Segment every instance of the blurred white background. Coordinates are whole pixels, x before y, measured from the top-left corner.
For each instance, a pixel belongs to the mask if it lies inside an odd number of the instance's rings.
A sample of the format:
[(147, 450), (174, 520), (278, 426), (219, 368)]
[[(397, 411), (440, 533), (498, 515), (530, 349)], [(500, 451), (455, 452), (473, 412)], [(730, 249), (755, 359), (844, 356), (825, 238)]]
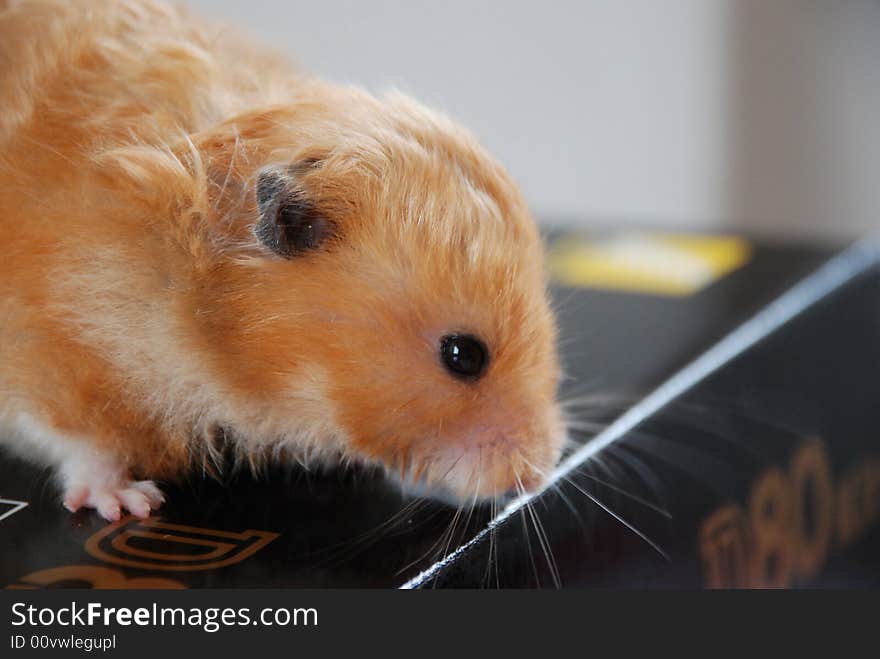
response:
[(752, 231), (795, 239), (853, 235), (880, 226), (880, 3), (876, 0), (588, 0), (566, 2), (334, 0), (187, 0), (203, 13), (232, 22), (295, 58), (304, 68), (331, 80), (356, 83), (377, 91), (396, 86), (447, 112), (472, 129), (519, 180), (538, 218), (550, 222), (586, 222)]

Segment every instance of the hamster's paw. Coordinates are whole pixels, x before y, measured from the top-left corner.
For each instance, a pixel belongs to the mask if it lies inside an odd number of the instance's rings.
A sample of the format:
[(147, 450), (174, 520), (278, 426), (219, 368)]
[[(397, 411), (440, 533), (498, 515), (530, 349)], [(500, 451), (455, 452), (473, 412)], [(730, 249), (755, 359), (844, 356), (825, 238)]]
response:
[(91, 449), (87, 446), (79, 445), (69, 450), (60, 470), (64, 493), (63, 506), (73, 513), (82, 508), (90, 508), (96, 510), (100, 516), (109, 521), (114, 522), (120, 519), (124, 509), (140, 519), (149, 517), (151, 510), (159, 508), (164, 501), (164, 496), (153, 481), (133, 481), (128, 471), (114, 456)]
[(158, 509), (166, 499), (160, 489), (151, 481), (115, 480), (98, 484), (70, 484), (64, 494), (63, 505), (73, 513), (83, 507), (95, 509), (105, 520), (114, 522), (119, 520), (123, 509), (142, 519), (149, 517), (151, 510)]

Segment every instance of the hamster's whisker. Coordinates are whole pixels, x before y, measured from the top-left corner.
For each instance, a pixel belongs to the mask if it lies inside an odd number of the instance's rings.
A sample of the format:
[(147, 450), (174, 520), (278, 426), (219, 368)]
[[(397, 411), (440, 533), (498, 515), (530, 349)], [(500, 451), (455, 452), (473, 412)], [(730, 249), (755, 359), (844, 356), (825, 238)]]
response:
[(441, 545), (446, 535), (444, 531), (428, 548), (428, 549), (421, 554), (416, 558), (397, 570), (394, 575), (395, 577), (409, 570), (413, 566), (422, 562), (426, 557), (431, 556), (437, 557), (440, 553), (439, 549), (435, 551), (439, 544)]
[[(498, 555), (499, 541), (497, 528), (493, 528), (491, 533), (494, 539), (493, 553), (494, 557), (496, 588), (500, 589), (500, 568)], [(499, 508), (496, 500), (495, 507), (495, 511), (496, 517), (499, 512)]]
[(414, 560), (399, 569), (395, 574), (395, 577), (406, 571), (411, 567), (423, 561), (427, 556), (431, 555), (435, 558), (448, 554), (454, 528), (463, 508), (458, 507), (450, 523), (442, 534), (438, 538), (424, 553)]
[[(577, 383), (568, 387), (570, 389), (562, 399), (564, 400), (577, 397), (592, 396), (598, 396), (604, 394), (600, 386), (603, 380), (602, 376), (597, 375), (589, 378), (583, 378), (571, 377)], [(567, 368), (563, 365), (562, 370), (567, 372)]]
[(627, 407), (634, 397), (622, 394), (613, 396), (606, 393), (601, 393), (597, 392), (589, 393), (590, 392), (578, 395), (574, 394), (559, 399), (558, 404), (564, 411), (578, 410), (582, 413), (585, 411), (594, 411), (607, 412), (618, 411)]
[[(729, 420), (737, 419), (761, 424), (769, 430), (778, 431), (778, 434), (791, 434), (795, 432), (792, 428), (768, 418), (766, 414), (760, 414), (754, 409), (748, 409), (745, 403), (717, 397), (712, 395), (702, 394), (695, 400), (697, 394), (691, 393), (687, 399), (678, 399), (664, 409), (664, 417), (688, 427), (703, 427), (697, 424), (699, 419), (705, 419), (714, 431), (718, 431), (719, 413)], [(755, 394), (774, 395), (774, 391), (759, 387), (755, 390)], [(741, 439), (741, 435), (737, 433), (734, 438)]]
[[(650, 538), (596, 497), (577, 484), (571, 477), (566, 475), (561, 478), (643, 540), (663, 556), (666, 560), (670, 560), (669, 554)], [(638, 496), (624, 490), (606, 481), (597, 478), (586, 472), (578, 471), (577, 474), (594, 480), (666, 517), (671, 519), (671, 513), (664, 509)], [(548, 474), (533, 464), (520, 452), (519, 456), (521, 460), (546, 479)], [(524, 492), (517, 472), (517, 484), (520, 495)], [(598, 456), (594, 456), (592, 460), (601, 465), (604, 464)], [(527, 502), (527, 507), (531, 508), (531, 502)], [(535, 515), (537, 520), (537, 512), (531, 511)], [(612, 473), (606, 465), (605, 469)], [(557, 490), (561, 496), (561, 490)], [(587, 466), (583, 464), (582, 469)]]
[[(478, 498), (475, 496), (468, 507), (468, 511), (463, 522), (462, 527), (462, 536), (466, 536), (474, 511), (475, 511)], [(464, 540), (464, 537), (461, 539)]]
[[(529, 528), (526, 517), (525, 508), (523, 505), (519, 511), (523, 529), (524, 538), (526, 542), (527, 550), (535, 581), (537, 587), (541, 589), (541, 582), (531, 543)], [(525, 497), (525, 493), (519, 481), (517, 484), (517, 494), (519, 498)]]
[[(556, 590), (561, 588), (561, 581), (557, 565), (548, 536), (531, 501), (527, 501), (525, 506), (534, 527), (538, 541), (543, 553)], [(514, 472), (518, 490), (521, 495), (526, 491), (522, 483), (518, 470), (514, 469)], [(521, 459), (525, 459), (520, 452)]]
[[(489, 583), (491, 571), (494, 545), (494, 528), (490, 528), (489, 539), (489, 548), (487, 558), (486, 570), (484, 572), (482, 583), (484, 587)], [(493, 496), (491, 503), (491, 519), (495, 519), (497, 512), (497, 505), (496, 500)]]
[(585, 419), (579, 420), (566, 420), (566, 426), (568, 430), (573, 430), (581, 432), (597, 433), (608, 425), (598, 421), (593, 421)]
[(419, 400), (419, 397), (414, 397), (405, 401), (396, 407), (389, 410), (390, 414), (394, 416), (398, 416), (402, 410), (411, 405)]
[[(436, 542), (432, 544), (428, 551), (421, 557), (409, 565), (415, 564), (423, 559), (426, 556), (432, 553), (437, 557), (447, 554), (451, 545), (453, 534), (459, 518), (462, 512), (462, 508), (460, 505), (456, 510), (450, 522), (445, 529)], [(435, 547), (439, 548), (435, 551), (433, 551)]]
[(464, 508), (460, 505), (456, 510), (455, 514), (449, 527), (448, 533), (446, 537), (446, 541), (441, 555), (448, 555), (452, 542), (455, 530)]
[(648, 464), (632, 451), (632, 449), (625, 443), (621, 443), (606, 447), (604, 453), (610, 457), (619, 461), (639, 479), (651, 492), (656, 500), (661, 500), (665, 497), (664, 492), (667, 492), (666, 488), (653, 469)]
[(581, 514), (570, 498), (565, 494), (560, 482), (553, 482), (552, 487), (553, 491), (556, 493), (573, 515), (581, 527), (586, 531), (587, 527), (583, 520), (583, 518)]
[(529, 466), (546, 480), (548, 480), (552, 489), (564, 502), (582, 526), (584, 526), (581, 516), (576, 507), (568, 496), (564, 492), (558, 481), (549, 481), (549, 474), (547, 471), (539, 468), (530, 461), (520, 451), (520, 459)]
[(664, 550), (654, 541), (628, 521), (605, 504), (595, 496), (581, 487), (569, 477), (563, 476), (564, 480), (569, 483), (591, 501), (640, 538), (661, 555), (666, 561), (671, 561), (669, 554)]
[[(630, 433), (629, 442), (633, 447), (659, 461), (674, 467), (707, 488), (718, 491), (719, 486), (716, 475), (731, 475), (731, 468), (729, 464), (720, 460), (716, 455), (692, 445), (682, 445), (677, 443), (673, 439), (642, 430), (635, 430)], [(756, 455), (751, 450), (750, 455)]]
[(622, 495), (623, 496), (671, 520), (673, 515), (667, 510), (655, 504), (604, 479), (598, 477), (583, 470), (589, 465), (583, 465), (572, 473), (578, 476), (587, 478)]
[[(556, 293), (554, 295), (552, 288), (550, 291), (550, 306), (554, 313), (558, 315), (561, 310), (566, 308), (572, 299), (578, 294), (578, 288), (570, 287), (572, 288), (558, 289), (560, 288), (555, 289)], [(544, 244), (545, 250), (548, 246), (545, 237), (542, 241)], [(564, 295), (559, 295), (560, 292), (564, 292)]]
[(404, 517), (415, 512), (427, 502), (427, 500), (421, 497), (412, 500), (391, 516), (386, 520), (373, 529), (370, 533), (376, 532), (387, 528), (389, 529), (392, 527)]
[[(587, 478), (616, 492), (640, 504), (671, 520), (672, 516), (669, 511), (650, 501), (622, 488), (606, 479), (602, 479), (586, 471), (588, 469), (594, 465), (598, 466), (608, 473), (613, 479), (619, 479), (614, 472), (607, 464), (604, 458), (607, 456), (596, 455), (589, 461), (579, 466), (573, 473), (573, 474)], [(538, 468), (523, 457), (522, 459), (531, 467), (545, 478), (548, 478), (548, 474), (544, 471)]]
[(532, 519), (541, 546), (543, 551), (556, 589), (561, 589), (561, 581), (560, 574), (550, 541), (538, 512), (530, 500), (526, 506)]
[(440, 477), (435, 479), (436, 482), (441, 482), (445, 481), (446, 477), (453, 471), (463, 458), (465, 454), (461, 453), (458, 457), (446, 471)]
[(418, 483), (426, 472), (428, 466), (430, 461), (427, 459), (420, 459), (416, 461), (416, 462), (410, 477), (414, 483)]
[(385, 532), (390, 531), (407, 516), (413, 515), (420, 511), (429, 501), (424, 498), (417, 498), (410, 501), (380, 524), (350, 539), (338, 542), (323, 548), (319, 552), (328, 554), (327, 558), (319, 564), (345, 559), (352, 556), (381, 540)]
[[(483, 580), (484, 586), (490, 583), (493, 560), (495, 565), (496, 587), (500, 588), (498, 567), (497, 560), (497, 545), (496, 530), (493, 525), (489, 527), (489, 548), (486, 569)], [(498, 514), (498, 498), (497, 483), (493, 483), (493, 489), (491, 501), (490, 519), (495, 520)], [(495, 453), (491, 451), (489, 455), (490, 459), (490, 473), (494, 473)]]
[(466, 533), (479, 498), (479, 492), (481, 483), (482, 471), (482, 460), (483, 452), (480, 446), (478, 456), (478, 463), (476, 471), (477, 475), (477, 480), (474, 489), (474, 493), (470, 503), (469, 509), (463, 525), (463, 532)]

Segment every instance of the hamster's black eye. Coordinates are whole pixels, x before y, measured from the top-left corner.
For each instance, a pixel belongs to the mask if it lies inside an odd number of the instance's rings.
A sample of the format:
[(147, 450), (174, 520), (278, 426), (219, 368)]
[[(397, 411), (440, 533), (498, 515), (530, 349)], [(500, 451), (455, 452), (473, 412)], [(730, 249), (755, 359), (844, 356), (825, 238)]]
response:
[(479, 339), (470, 335), (451, 334), (443, 337), (440, 343), (440, 355), (444, 365), (451, 374), (461, 379), (472, 380), (481, 376), (485, 370), (489, 360), (488, 351), (484, 343)]

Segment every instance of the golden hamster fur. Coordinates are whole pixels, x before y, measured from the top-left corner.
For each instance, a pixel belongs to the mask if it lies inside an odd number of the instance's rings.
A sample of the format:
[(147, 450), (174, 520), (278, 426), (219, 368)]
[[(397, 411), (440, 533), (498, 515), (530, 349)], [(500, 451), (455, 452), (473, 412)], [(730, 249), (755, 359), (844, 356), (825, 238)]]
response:
[(257, 467), (268, 459), (380, 465), (410, 488), (456, 500), (487, 498), (539, 486), (558, 461), (565, 433), (556, 397), (559, 374), (554, 319), (548, 303), (539, 235), (515, 183), (469, 134), (445, 117), (396, 92), (379, 98), (357, 88), (329, 84), (300, 73), (282, 59), (173, 6), (147, 0), (0, 0), (0, 419), (5, 446), (57, 472), (65, 506), (94, 508), (109, 521), (125, 511), (146, 517), (164, 498), (154, 483), (218, 461), (216, 438), (223, 435), (240, 461)]

